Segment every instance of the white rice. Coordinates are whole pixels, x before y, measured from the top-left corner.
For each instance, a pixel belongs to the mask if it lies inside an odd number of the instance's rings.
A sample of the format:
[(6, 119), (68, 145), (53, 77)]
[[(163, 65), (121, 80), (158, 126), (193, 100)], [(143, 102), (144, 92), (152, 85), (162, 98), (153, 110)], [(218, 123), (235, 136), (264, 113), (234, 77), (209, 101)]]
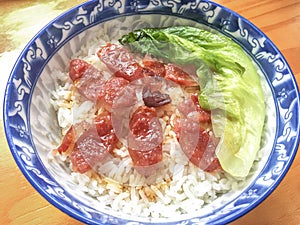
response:
[[(132, 162), (127, 150), (124, 146), (115, 149), (114, 153), (118, 155), (118, 158), (108, 158), (104, 160), (96, 171), (89, 171), (83, 174), (72, 172), (70, 178), (73, 182), (77, 183), (80, 190), (90, 196), (98, 200), (100, 206), (111, 208), (114, 211), (136, 216), (149, 218), (166, 218), (181, 214), (196, 213), (202, 210), (204, 206), (212, 202), (225, 193), (234, 190), (241, 189), (246, 185), (246, 181), (236, 179), (222, 171), (210, 173), (206, 172), (191, 164), (182, 151), (173, 130), (175, 114), (169, 115), (164, 113), (161, 118), (160, 121), (164, 129), (163, 160), (162, 167), (150, 176), (146, 178), (135, 170), (132, 166)], [(51, 102), (54, 108), (57, 112), (57, 119), (63, 136), (72, 124), (88, 119), (88, 121), (93, 119), (94, 107), (93, 102), (85, 101), (75, 94), (73, 85), (67, 74), (57, 71), (52, 75), (57, 78), (57, 85), (52, 93), (52, 98)], [(96, 68), (107, 71), (106, 66), (100, 62), (95, 54), (98, 48), (105, 43), (100, 39), (95, 39), (95, 42), (91, 42), (73, 57), (83, 59), (94, 65)], [(171, 99), (178, 99), (178, 103), (182, 100), (177, 96), (185, 97), (185, 93), (181, 89), (175, 88), (170, 93)], [(64, 161), (67, 166), (71, 169), (72, 167), (70, 159), (64, 155), (59, 155), (54, 156), (54, 160)], [(105, 75), (110, 77), (110, 72)]]

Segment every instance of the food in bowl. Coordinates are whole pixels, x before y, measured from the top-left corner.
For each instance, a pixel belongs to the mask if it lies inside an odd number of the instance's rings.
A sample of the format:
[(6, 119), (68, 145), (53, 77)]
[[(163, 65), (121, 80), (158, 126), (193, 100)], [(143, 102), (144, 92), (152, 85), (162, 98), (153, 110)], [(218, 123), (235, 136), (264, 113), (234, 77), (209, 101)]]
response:
[[(265, 100), (257, 68), (241, 47), (230, 39), (219, 33), (189, 26), (177, 26), (164, 28), (147, 28), (139, 29), (124, 35), (118, 40), (104, 40), (103, 34), (96, 38), (95, 42), (88, 43), (70, 60), (67, 72), (56, 71), (52, 76), (58, 77), (58, 84), (52, 95), (52, 103), (57, 113), (57, 118), (63, 136), (62, 140), (54, 152), (54, 159), (63, 161), (72, 171), (71, 176), (85, 192), (98, 200), (99, 204), (124, 213), (153, 218), (160, 217), (167, 218), (177, 214), (185, 214), (199, 212), (203, 207), (229, 191), (243, 188), (246, 183), (243, 179), (247, 177), (259, 150), (260, 146), (265, 118)], [(196, 205), (191, 210), (190, 205)]]
[[(150, 224), (187, 224), (200, 223), (225, 224), (243, 215), (261, 202), (272, 192), (282, 179), (293, 161), (299, 140), (299, 93), (291, 70), (278, 50), (266, 36), (248, 21), (235, 13), (210, 1), (181, 2), (169, 1), (123, 1), (96, 1), (89, 1), (70, 10), (47, 25), (29, 43), (21, 54), (14, 67), (6, 89), (4, 115), (5, 130), (11, 151), (20, 169), (36, 189), (52, 204), (73, 217), (88, 224), (130, 224), (135, 223)], [(98, 102), (88, 101), (75, 91), (76, 85), (70, 81), (68, 67), (72, 59), (84, 60), (98, 69), (102, 69), (97, 54), (100, 46), (105, 46), (109, 42), (113, 44), (120, 43), (112, 41), (137, 30), (147, 28), (163, 28), (176, 26), (189, 26), (206, 30), (215, 33), (220, 32), (241, 46), (257, 66), (257, 71), (263, 91), (266, 111), (260, 146), (248, 175), (242, 179), (233, 178), (230, 171), (200, 172), (179, 147), (177, 159), (182, 160), (189, 166), (188, 170), (176, 166), (161, 174), (166, 176), (172, 172), (172, 187), (166, 186), (171, 184), (171, 180), (156, 179), (155, 174), (136, 166), (130, 168), (130, 179), (122, 180), (123, 176), (114, 176), (128, 164), (133, 164), (131, 157), (118, 168), (107, 165), (107, 171), (102, 170), (100, 174), (93, 168), (85, 173), (75, 172), (71, 164), (68, 152), (60, 154), (58, 149), (69, 128), (84, 120), (92, 123)], [(158, 107), (164, 108), (173, 104), (178, 105), (182, 101), (168, 93), (171, 87), (182, 91), (182, 86), (164, 78), (154, 79), (150, 77), (150, 81), (161, 82), (162, 87), (157, 94), (157, 89), (144, 91), (147, 104), (166, 104)], [(149, 200), (148, 198), (140, 199), (142, 184), (155, 198)], [(167, 183), (162, 188), (172, 188), (169, 197), (155, 185)], [(164, 148), (162, 152), (162, 162), (150, 169), (161, 169), (165, 164)], [(119, 141), (123, 141), (128, 128), (125, 133), (117, 132)], [(133, 56), (144, 60), (144, 54), (137, 51)], [(114, 114), (112, 122), (122, 119), (121, 114)], [(194, 96), (195, 86), (184, 90)], [(159, 112), (157, 116), (160, 126), (165, 128)], [(204, 109), (206, 105), (198, 99), (200, 106)], [(73, 114), (70, 118), (69, 108), (73, 108)], [(133, 183), (135, 188), (129, 188), (129, 181)], [(128, 150), (124, 149), (125, 156), (129, 156)], [(150, 57), (165, 62), (162, 58)], [(172, 143), (178, 143), (177, 136)], [(73, 105), (68, 102), (70, 95)], [(181, 115), (179, 110), (175, 120)], [(131, 50), (127, 44), (123, 47)], [(115, 146), (122, 147), (122, 142)], [(142, 105), (145, 101), (140, 98)]]

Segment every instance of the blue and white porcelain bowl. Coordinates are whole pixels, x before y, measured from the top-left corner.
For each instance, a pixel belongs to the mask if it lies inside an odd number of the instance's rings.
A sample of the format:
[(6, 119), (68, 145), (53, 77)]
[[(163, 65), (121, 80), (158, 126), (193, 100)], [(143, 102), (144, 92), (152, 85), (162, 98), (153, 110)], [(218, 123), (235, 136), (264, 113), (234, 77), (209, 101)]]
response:
[[(290, 68), (282, 55), (270, 40), (257, 28), (244, 18), (226, 8), (209, 1), (185, 1), (181, 4), (176, 1), (151, 1), (147, 0), (101, 1), (92, 0), (71, 9), (51, 22), (38, 33), (27, 45), (16, 62), (9, 79), (5, 95), (4, 114), (5, 130), (10, 149), (20, 169), (37, 191), (55, 206), (69, 215), (83, 222), (90, 224), (146, 224), (150, 223), (165, 224), (226, 224), (242, 216), (262, 202), (279, 184), (289, 169), (297, 151), (299, 142), (299, 96), (297, 84)], [(228, 36), (241, 45), (245, 51), (249, 54), (261, 69), (261, 78), (266, 97), (267, 109), (266, 121), (260, 161), (256, 162), (245, 187), (240, 190), (232, 190), (204, 208), (201, 212), (167, 219), (151, 219), (134, 216), (124, 215), (105, 208), (97, 208), (95, 199), (79, 191), (76, 185), (67, 179), (70, 172), (61, 165), (49, 162), (49, 150), (53, 149), (58, 143), (59, 135), (55, 112), (50, 102), (50, 92), (55, 88), (55, 79), (49, 75), (55, 70), (65, 71), (70, 59), (84, 44), (93, 39), (95, 33), (104, 32), (111, 38), (118, 37), (124, 32), (147, 26), (156, 27), (171, 26), (175, 25), (187, 25), (205, 27), (216, 30)]]

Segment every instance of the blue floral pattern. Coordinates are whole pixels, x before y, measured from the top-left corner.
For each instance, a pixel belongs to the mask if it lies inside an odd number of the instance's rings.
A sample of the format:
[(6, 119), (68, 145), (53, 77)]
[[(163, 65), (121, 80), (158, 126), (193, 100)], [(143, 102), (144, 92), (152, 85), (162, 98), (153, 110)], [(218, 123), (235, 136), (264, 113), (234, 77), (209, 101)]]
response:
[(76, 7), (59, 17), (40, 32), (36, 36), (22, 53), (15, 66), (8, 82), (5, 99), (5, 129), (8, 141), (13, 155), (23, 173), (36, 189), (53, 204), (70, 215), (86, 223), (94, 224), (98, 222), (116, 224), (131, 224), (131, 221), (111, 216), (94, 209), (80, 202), (62, 188), (48, 173), (40, 160), (31, 136), (31, 130), (29, 122), (31, 98), (40, 74), (51, 57), (68, 41), (85, 30), (105, 21), (125, 15), (146, 14), (171, 15), (195, 21), (209, 26), (229, 36), (242, 45), (258, 64), (264, 73), (272, 91), (277, 113), (276, 130), (274, 147), (266, 165), (260, 174), (246, 189), (243, 193), (232, 201), (227, 203), (219, 209), (204, 216), (176, 222), (176, 224), (193, 224), (204, 223), (223, 224), (232, 221), (253, 208), (269, 195), (280, 182), (289, 168), (295, 156), (299, 142), (299, 94), (296, 82), (288, 65), (279, 51), (265, 35), (245, 19), (225, 8), (209, 1), (195, 0), (178, 1), (174, 0), (101, 0), (97, 1), (93, 0)]

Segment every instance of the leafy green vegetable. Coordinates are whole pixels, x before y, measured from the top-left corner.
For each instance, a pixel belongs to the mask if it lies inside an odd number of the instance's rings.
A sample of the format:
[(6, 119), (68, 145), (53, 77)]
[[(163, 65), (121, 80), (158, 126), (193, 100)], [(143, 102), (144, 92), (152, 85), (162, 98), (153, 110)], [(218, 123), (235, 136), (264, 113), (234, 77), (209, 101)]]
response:
[(222, 34), (187, 26), (176, 26), (178, 27), (158, 28), (150, 28), (140, 29), (123, 36), (118, 42), (128, 45), (132, 51), (150, 54), (156, 57), (161, 58), (180, 65), (196, 65), (198, 78), (200, 86), (199, 101), (200, 105), (205, 109), (212, 111), (212, 119), (213, 129), (216, 136), (220, 137), (220, 143), (216, 150), (216, 154), (220, 162), (223, 169), (232, 175), (238, 177), (245, 177), (249, 172), (259, 148), (265, 116), (265, 108), (264, 97), (257, 70), (252, 61), (238, 44)]

